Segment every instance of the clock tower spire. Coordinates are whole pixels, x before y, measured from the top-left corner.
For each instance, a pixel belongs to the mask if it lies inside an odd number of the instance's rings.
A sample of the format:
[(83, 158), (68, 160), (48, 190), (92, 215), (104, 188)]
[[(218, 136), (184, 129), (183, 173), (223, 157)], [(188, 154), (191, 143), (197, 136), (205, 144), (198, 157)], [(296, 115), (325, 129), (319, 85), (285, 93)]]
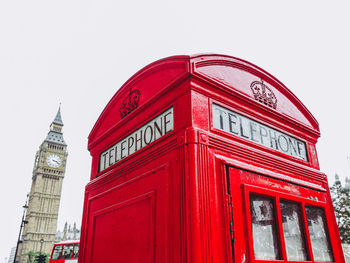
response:
[(66, 146), (66, 144), (63, 138), (62, 128), (64, 127), (61, 116), (61, 107), (59, 107), (58, 111), (55, 118), (51, 124), (50, 126), (50, 130), (44, 142), (49, 142)]
[(63, 179), (65, 175), (66, 162), (68, 154), (67, 151), (67, 145), (64, 140), (62, 131), (63, 125), (61, 114), (61, 105), (56, 115), (50, 126), (49, 131), (45, 139), (41, 144), (36, 154), (32, 178), (32, 182), (27, 213), (25, 221), (28, 221), (23, 230), (22, 239), (18, 261), (21, 263), (27, 262), (27, 258), (26, 254), (31, 251), (36, 253), (42, 249), (42, 253), (50, 253), (54, 242), (57, 226), (58, 215)]

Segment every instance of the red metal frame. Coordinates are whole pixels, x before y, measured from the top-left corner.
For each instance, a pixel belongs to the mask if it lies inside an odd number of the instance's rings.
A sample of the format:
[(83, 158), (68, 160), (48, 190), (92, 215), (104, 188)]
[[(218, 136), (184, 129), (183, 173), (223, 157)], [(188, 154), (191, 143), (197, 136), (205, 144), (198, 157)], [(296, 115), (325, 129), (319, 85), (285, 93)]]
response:
[[(284, 241), (280, 205), (280, 200), (288, 201), (299, 204), (302, 212), (304, 239), (306, 243), (309, 260), (297, 262), (315, 262), (313, 256), (305, 212), (305, 206), (309, 206), (322, 208), (325, 213), (326, 221), (330, 223), (327, 225), (327, 229), (334, 257), (337, 257), (336, 253), (337, 249), (335, 245), (337, 242), (335, 229), (329, 229), (328, 226), (332, 224), (331, 208), (327, 204), (327, 196), (325, 191), (322, 192), (296, 185), (270, 178), (260, 174), (256, 174), (251, 172), (230, 166), (229, 170), (237, 170), (234, 172), (229, 172), (231, 177), (240, 173), (251, 174), (253, 176), (259, 177), (259, 184), (251, 185), (251, 181), (245, 181), (238, 178), (233, 182), (237, 185), (236, 186), (232, 185), (230, 187), (236, 190), (236, 194), (232, 197), (237, 200), (238, 206), (243, 204), (242, 209), (243, 214), (241, 218), (245, 220), (246, 224), (238, 222), (239, 227), (245, 228), (248, 234), (248, 247), (250, 261), (260, 263), (268, 261), (264, 260), (258, 260), (254, 259), (253, 236), (251, 227), (250, 194), (252, 194), (269, 197), (274, 200), (275, 212), (277, 219), (277, 227), (280, 250), (282, 253), (282, 260), (273, 260), (273, 262), (294, 262), (286, 259), (286, 250)], [(297, 190), (300, 195), (292, 194), (289, 191), (277, 190), (278, 186), (282, 187), (291, 186)], [(318, 201), (309, 199), (307, 196), (319, 199)], [(270, 181), (270, 184), (264, 185), (263, 181)], [(240, 197), (243, 201), (238, 201)], [(270, 186), (274, 184), (274, 188)]]
[[(282, 199), (299, 204), (301, 207), (303, 223), (302, 227), (304, 232), (304, 236), (303, 237), (306, 242), (308, 257), (311, 259), (304, 262), (310, 261), (314, 262), (308, 230), (306, 219), (305, 210), (305, 204), (311, 205), (325, 209), (325, 203), (323, 202), (312, 201), (306, 198), (283, 193), (281, 192), (268, 190), (268, 189), (248, 185), (244, 185), (244, 189), (246, 210), (246, 215), (250, 215), (249, 196), (251, 194), (257, 194), (263, 196), (271, 197), (274, 201), (276, 212), (278, 225), (277, 226), (278, 231), (279, 235), (280, 248), (282, 253), (282, 262), (291, 262), (287, 260), (285, 244), (283, 233), (281, 214), (280, 207), (280, 200)], [(250, 216), (247, 216), (247, 230), (249, 234), (250, 238), (252, 238), (251, 224)], [(254, 253), (251, 241), (249, 246), (250, 252), (250, 257), (254, 259)], [(264, 262), (264, 260), (254, 260), (254, 262)]]
[[(335, 262), (344, 263), (341, 246), (328, 187), (326, 175), (320, 172), (315, 145), (320, 135), (317, 121), (300, 101), (279, 81), (267, 72), (248, 62), (224, 55), (199, 55), (195, 56), (176, 56), (154, 62), (135, 74), (117, 91), (100, 116), (90, 134), (88, 147), (92, 157), (91, 181), (86, 187), (82, 227), (79, 262), (85, 263), (114, 262), (161, 262), (203, 263), (260, 262), (255, 260), (250, 225), (249, 191), (259, 191), (263, 188), (263, 194), (269, 193), (278, 199), (283, 197), (306, 204), (319, 205), (324, 207)], [(307, 161), (225, 131), (214, 126), (215, 115), (212, 105), (217, 105), (283, 134), (304, 143), (307, 153)], [(126, 144), (131, 148), (138, 137), (131, 137), (139, 132), (140, 139), (146, 133), (143, 129), (168, 109), (172, 109), (173, 122), (172, 130), (161, 137), (106, 168), (99, 171), (100, 154), (104, 154), (105, 158), (115, 158), (119, 143), (121, 154)], [(252, 82), (267, 85), (277, 100), (277, 108), (272, 108), (256, 100), (250, 86)], [(283, 261), (287, 261), (282, 231), (278, 231)], [(276, 204), (278, 230), (282, 230), (280, 208)], [(305, 211), (303, 210), (305, 236), (308, 236)], [(153, 139), (153, 130), (150, 126), (147, 137)], [(310, 239), (306, 238), (307, 251), (311, 251)], [(317, 195), (319, 202), (306, 198)], [(231, 176), (234, 169), (241, 176)], [(313, 261), (311, 252), (309, 262)]]

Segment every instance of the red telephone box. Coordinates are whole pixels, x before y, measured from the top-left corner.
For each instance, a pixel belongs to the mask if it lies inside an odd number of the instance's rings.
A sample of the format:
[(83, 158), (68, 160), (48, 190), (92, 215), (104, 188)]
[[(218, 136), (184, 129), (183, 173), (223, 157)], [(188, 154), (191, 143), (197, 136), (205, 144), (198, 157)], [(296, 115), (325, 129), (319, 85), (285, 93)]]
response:
[(86, 187), (79, 262), (83, 263), (186, 262), (190, 263), (251, 262), (344, 262), (340, 240), (325, 173), (320, 172), (315, 145), (320, 135), (317, 121), (300, 101), (279, 81), (271, 75), (253, 64), (233, 57), (220, 55), (171, 56), (150, 64), (131, 77), (118, 91), (105, 108), (90, 134), (88, 147), (92, 156), (91, 182)]

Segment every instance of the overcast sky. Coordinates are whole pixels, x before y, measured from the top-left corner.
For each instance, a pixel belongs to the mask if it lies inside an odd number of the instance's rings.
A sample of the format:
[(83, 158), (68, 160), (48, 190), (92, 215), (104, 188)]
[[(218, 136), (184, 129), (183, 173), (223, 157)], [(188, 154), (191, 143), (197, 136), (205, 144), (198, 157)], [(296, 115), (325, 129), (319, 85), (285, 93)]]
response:
[(0, 195), (1, 214), (0, 225), (0, 263), (10, 254), (10, 249), (16, 244), (25, 198), (30, 189), (35, 154), (39, 146), (45, 138), (61, 101), (65, 140), (68, 145), (68, 157), (66, 175), (64, 180), (59, 218), (59, 228), (63, 229), (64, 221), (81, 223), (84, 188), (89, 180), (91, 160), (87, 147), (87, 137), (102, 110), (121, 85), (138, 70), (150, 63), (161, 58), (179, 54), (218, 53), (230, 55), (247, 60), (261, 67), (282, 81), (306, 106), (320, 123), (321, 135), (317, 148), (322, 172), (328, 173), (329, 181), (333, 184), (335, 172), (339, 173), (343, 183), (345, 176), (350, 176), (350, 167), (346, 157), (350, 155), (349, 124), (350, 101), (349, 80), (350, 43), (349, 30), (350, 21), (348, 1), (297, 0), (289, 1), (182, 1), (170, 1), (62, 0), (58, 1), (46, 0), (1, 0), (0, 5), (0, 103), (1, 175), (2, 181)]

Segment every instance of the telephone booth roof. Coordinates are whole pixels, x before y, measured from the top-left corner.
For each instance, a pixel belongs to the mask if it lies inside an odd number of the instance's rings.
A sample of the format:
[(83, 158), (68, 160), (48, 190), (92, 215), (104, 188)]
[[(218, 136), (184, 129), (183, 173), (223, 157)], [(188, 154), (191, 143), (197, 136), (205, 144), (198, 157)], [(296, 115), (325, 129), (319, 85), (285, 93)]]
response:
[[(199, 80), (204, 83), (213, 88), (223, 90), (229, 93), (234, 93), (249, 102), (256, 107), (265, 107), (273, 118), (280, 118), (284, 119), (298, 127), (311, 136), (312, 139), (315, 143), (320, 135), (318, 122), (297, 97), (285, 86), (273, 76), (262, 69), (246, 61), (231, 56), (214, 54), (188, 56), (184, 55), (180, 56), (173, 56), (161, 59), (146, 66), (135, 74), (119, 89), (106, 106), (93, 128), (89, 136), (89, 141), (88, 148), (91, 149), (109, 134), (129, 120), (137, 112), (141, 112), (146, 107), (148, 103), (153, 102), (163, 96), (171, 89), (175, 88), (184, 81), (191, 78)], [(266, 84), (266, 86), (270, 87), (278, 100), (278, 106), (274, 109), (256, 101), (253, 94), (251, 85), (254, 81)], [(134, 91), (140, 91), (138, 106), (132, 113), (123, 117), (122, 109), (125, 98)]]

